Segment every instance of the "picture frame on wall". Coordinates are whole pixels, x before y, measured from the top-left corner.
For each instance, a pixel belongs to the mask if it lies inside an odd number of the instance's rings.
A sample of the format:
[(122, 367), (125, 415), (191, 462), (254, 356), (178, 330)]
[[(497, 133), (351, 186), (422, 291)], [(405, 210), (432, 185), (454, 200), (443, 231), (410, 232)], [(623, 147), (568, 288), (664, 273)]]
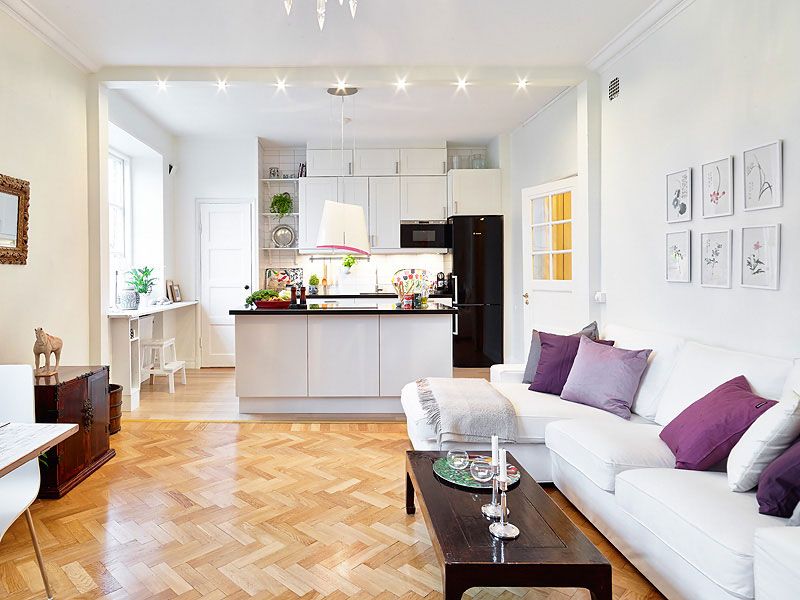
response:
[(675, 223), (691, 221), (692, 217), (692, 181), (691, 168), (681, 170), (671, 173), (666, 176), (666, 223)]
[(744, 211), (750, 211), (781, 207), (783, 203), (782, 188), (782, 140), (747, 150), (743, 153)]
[(174, 302), (182, 302), (182, 296), (180, 288), (181, 287), (177, 284), (173, 284), (173, 298)]
[(702, 217), (707, 218), (729, 216), (734, 214), (733, 183), (733, 156), (703, 164), (701, 168), (702, 190)]
[(741, 237), (741, 286), (749, 288), (779, 290), (781, 250), (780, 246), (781, 230), (780, 224), (767, 225), (743, 227)]
[(669, 232), (666, 235), (665, 254), (666, 282), (690, 283), (691, 279), (691, 230)]
[(703, 232), (700, 236), (701, 267), (701, 286), (712, 288), (731, 288), (732, 262), (732, 229), (720, 231)]

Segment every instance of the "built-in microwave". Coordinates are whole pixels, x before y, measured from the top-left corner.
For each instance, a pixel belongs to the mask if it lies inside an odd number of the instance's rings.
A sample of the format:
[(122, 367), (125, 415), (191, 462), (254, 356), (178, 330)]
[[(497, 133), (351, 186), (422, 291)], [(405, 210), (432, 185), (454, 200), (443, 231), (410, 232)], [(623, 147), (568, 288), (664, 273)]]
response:
[(435, 221), (407, 221), (400, 224), (400, 239), (402, 248), (449, 248), (451, 244), (450, 226), (447, 222)]

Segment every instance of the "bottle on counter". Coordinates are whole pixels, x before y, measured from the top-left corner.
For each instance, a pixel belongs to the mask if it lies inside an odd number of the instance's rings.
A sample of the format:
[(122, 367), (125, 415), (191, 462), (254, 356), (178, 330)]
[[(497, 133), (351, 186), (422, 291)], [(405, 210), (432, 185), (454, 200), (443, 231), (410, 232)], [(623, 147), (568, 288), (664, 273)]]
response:
[(301, 307), (306, 305), (306, 287), (301, 285), (300, 290), (300, 303)]
[(290, 289), (290, 293), (291, 295), (290, 300), (290, 304), (293, 306), (297, 304), (297, 288), (293, 285)]

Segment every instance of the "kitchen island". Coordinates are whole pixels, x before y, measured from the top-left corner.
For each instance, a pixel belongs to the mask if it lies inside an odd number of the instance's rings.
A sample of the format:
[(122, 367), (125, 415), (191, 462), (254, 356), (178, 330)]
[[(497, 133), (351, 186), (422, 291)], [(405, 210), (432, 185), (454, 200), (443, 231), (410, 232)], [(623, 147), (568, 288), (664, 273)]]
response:
[(452, 333), (454, 308), (430, 301), (427, 308), (413, 310), (401, 309), (392, 304), (368, 299), (355, 305), (341, 306), (334, 302), (313, 303), (302, 309), (234, 309), (229, 312), (235, 317), (236, 387), (240, 413), (345, 414), (381, 413), (401, 414), (400, 393), (404, 385), (421, 377), (450, 377), (452, 373)]

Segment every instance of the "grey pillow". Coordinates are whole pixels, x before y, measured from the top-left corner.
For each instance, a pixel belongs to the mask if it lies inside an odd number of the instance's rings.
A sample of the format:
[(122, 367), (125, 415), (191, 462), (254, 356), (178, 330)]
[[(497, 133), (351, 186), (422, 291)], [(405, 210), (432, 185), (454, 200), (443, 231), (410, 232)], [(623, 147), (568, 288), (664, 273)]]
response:
[(562, 399), (594, 407), (611, 413), (625, 419), (631, 419), (631, 406), (652, 350), (627, 350), (601, 344), (582, 337), (573, 365), (561, 394)]
[[(539, 331), (533, 329), (530, 348), (526, 366), (523, 377), (522, 383), (531, 384), (535, 376), (541, 355), (541, 344)], [(585, 336), (594, 341), (599, 338), (599, 332), (596, 320), (572, 336)]]

